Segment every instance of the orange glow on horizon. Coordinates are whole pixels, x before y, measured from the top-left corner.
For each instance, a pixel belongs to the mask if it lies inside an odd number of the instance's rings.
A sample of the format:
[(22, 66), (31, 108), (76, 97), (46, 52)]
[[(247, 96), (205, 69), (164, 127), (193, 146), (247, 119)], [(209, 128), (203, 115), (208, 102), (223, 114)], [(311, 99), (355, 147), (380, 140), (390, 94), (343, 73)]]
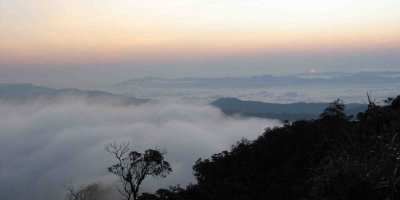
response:
[[(4, 6), (4, 11), (0, 16), (0, 33), (0, 64), (27, 63), (47, 64), (70, 63), (100, 64), (110, 62), (128, 62), (134, 60), (175, 59), (190, 57), (206, 58), (239, 54), (261, 54), (303, 51), (333, 51), (343, 49), (391, 48), (400, 46), (400, 14), (393, 14), (396, 8), (400, 8), (400, 3), (388, 0), (387, 6), (382, 6), (382, 13), (374, 10), (375, 2), (367, 0), (365, 10), (360, 10), (357, 3), (352, 4), (344, 1), (327, 6), (312, 0), (304, 1), (315, 6), (315, 10), (322, 10), (317, 12), (305, 6), (292, 7), (288, 4), (271, 1), (273, 5), (257, 3), (232, 6), (227, 2), (218, 4), (193, 2), (193, 4), (175, 0), (166, 6), (159, 0), (151, 0), (150, 3), (127, 1), (116, 2), (106, 0), (81, 2), (76, 0), (70, 1), (61, 0), (57, 3), (48, 0), (30, 1), (15, 0), (28, 3), (15, 4), (0, 0), (0, 6)], [(277, 10), (277, 7), (286, 9)]]

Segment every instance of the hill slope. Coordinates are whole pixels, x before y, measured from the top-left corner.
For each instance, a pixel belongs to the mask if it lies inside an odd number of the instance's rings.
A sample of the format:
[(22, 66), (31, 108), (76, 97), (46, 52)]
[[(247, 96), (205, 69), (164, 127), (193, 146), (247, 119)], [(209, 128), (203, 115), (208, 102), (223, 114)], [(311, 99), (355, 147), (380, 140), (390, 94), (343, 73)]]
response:
[(372, 199), (400, 199), (400, 174), (398, 170), (400, 166), (400, 96), (394, 99), (388, 99), (385, 106), (376, 105), (371, 102), (366, 111), (357, 115), (357, 120), (352, 120), (343, 113), (343, 103), (335, 102), (325, 109), (320, 118), (315, 120), (287, 123), (282, 127), (268, 129), (254, 141), (242, 140), (233, 145), (231, 149), (214, 155), (206, 159), (199, 159), (193, 168), (198, 183), (187, 186), (187, 188), (173, 187), (169, 189), (160, 189), (154, 194), (145, 194), (139, 199), (178, 200), (184, 199), (197, 200), (247, 200), (280, 199), (294, 200), (309, 199)]

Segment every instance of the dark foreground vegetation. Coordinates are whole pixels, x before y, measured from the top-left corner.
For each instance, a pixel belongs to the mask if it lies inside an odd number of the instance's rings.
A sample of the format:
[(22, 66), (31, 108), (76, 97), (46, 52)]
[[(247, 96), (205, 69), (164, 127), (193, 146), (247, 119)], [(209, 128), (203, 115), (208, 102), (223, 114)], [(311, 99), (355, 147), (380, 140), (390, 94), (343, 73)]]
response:
[(214, 155), (208, 159), (199, 159), (193, 167), (194, 173), (198, 182), (185, 188), (173, 187), (169, 189), (160, 189), (154, 194), (142, 194), (138, 199), (145, 200), (240, 200), (263, 199), (400, 199), (400, 96), (394, 99), (388, 99), (382, 107), (370, 101), (368, 108), (364, 113), (359, 113), (354, 121), (343, 113), (344, 107), (342, 101), (335, 101), (315, 120), (286, 123), (283, 127), (268, 129), (255, 141), (242, 140), (232, 147), (231, 151), (225, 151)]
[[(178, 186), (167, 189), (159, 189), (153, 194), (139, 192), (140, 183), (147, 176), (159, 176), (163, 177), (171, 171), (168, 162), (164, 161), (163, 154), (157, 150), (147, 151), (143, 154), (126, 150), (127, 145), (116, 145), (108, 147), (108, 152), (113, 153), (119, 162), (108, 170), (121, 178), (124, 190), (119, 192), (127, 199), (150, 200), (224, 200), (305, 199), (315, 200), (358, 199), (366, 200), (371, 199), (394, 200), (400, 198), (400, 96), (394, 99), (388, 98), (382, 106), (370, 101), (367, 110), (354, 117), (345, 114), (343, 101), (338, 100), (329, 105), (318, 119), (297, 121), (291, 123), (287, 120), (282, 127), (269, 128), (254, 141), (243, 139), (236, 144), (229, 150), (214, 155), (207, 159), (199, 159), (193, 167), (194, 172), (197, 182), (184, 188)], [(69, 188), (69, 199), (97, 199), (91, 193), (96, 184), (82, 189), (80, 193)], [(74, 198), (79, 195), (86, 198)]]

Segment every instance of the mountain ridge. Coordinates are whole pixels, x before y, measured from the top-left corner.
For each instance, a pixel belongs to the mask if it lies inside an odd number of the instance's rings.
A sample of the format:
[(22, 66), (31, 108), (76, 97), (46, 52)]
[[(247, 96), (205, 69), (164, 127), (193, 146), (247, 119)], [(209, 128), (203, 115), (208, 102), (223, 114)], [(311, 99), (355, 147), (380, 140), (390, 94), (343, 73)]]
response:
[[(235, 98), (219, 98), (210, 104), (218, 108), (223, 112), (228, 115), (235, 115), (235, 114), (247, 117), (276, 118), (276, 119), (293, 121), (303, 119), (313, 119), (318, 118), (319, 114), (327, 107), (329, 106), (329, 103), (303, 102), (291, 103), (287, 104), (275, 103), (271, 103), (256, 101), (245, 101)], [(360, 112), (367, 110), (367, 104), (352, 103), (346, 105), (345, 113), (354, 116)]]
[(117, 86), (121, 87), (130, 86), (136, 86), (148, 88), (228, 88), (249, 88), (271, 86), (307, 85), (319, 84), (323, 84), (327, 85), (332, 84), (361, 84), (390, 83), (400, 83), (400, 72), (395, 71), (391, 72), (384, 71), (382, 72), (368, 72), (346, 73), (329, 72), (319, 73), (298, 74), (292, 75), (280, 76), (266, 75), (243, 77), (222, 77), (212, 78), (190, 77), (172, 79), (157, 77), (149, 77), (132, 79), (118, 83)]
[(114, 94), (98, 90), (82, 90), (75, 88), (71, 88), (57, 89), (46, 87), (40, 86), (36, 86), (32, 84), (28, 83), (20, 84), (4, 83), (0, 83), (0, 101), (4, 102), (15, 103), (24, 103), (30, 101), (38, 100), (44, 98), (48, 100), (54, 101), (59, 100), (66, 97), (74, 97), (71, 99), (83, 99), (90, 103), (122, 104), (123, 105), (136, 105), (148, 102), (151, 100), (149, 99), (142, 99), (133, 97)]

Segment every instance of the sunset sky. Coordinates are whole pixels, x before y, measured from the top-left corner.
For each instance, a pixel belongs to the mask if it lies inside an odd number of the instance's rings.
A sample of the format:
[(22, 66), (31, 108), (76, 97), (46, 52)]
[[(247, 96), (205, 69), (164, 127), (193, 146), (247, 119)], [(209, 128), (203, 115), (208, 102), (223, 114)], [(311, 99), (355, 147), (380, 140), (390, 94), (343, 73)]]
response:
[(381, 70), (395, 70), (400, 68), (398, 54), (400, 50), (400, 0), (337, 0), (333, 1), (309, 0), (151, 0), (0, 0), (0, 69), (31, 69), (80, 68), (78, 67), (109, 69), (116, 67), (131, 70), (136, 69), (146, 75), (154, 75), (148, 69), (162, 73), (163, 69), (181, 70), (186, 75), (200, 74), (211, 75), (210, 70), (215, 69), (220, 72), (232, 69), (232, 75), (239, 75), (244, 66), (250, 69), (249, 73), (267, 73), (306, 72), (314, 69), (330, 71)]

